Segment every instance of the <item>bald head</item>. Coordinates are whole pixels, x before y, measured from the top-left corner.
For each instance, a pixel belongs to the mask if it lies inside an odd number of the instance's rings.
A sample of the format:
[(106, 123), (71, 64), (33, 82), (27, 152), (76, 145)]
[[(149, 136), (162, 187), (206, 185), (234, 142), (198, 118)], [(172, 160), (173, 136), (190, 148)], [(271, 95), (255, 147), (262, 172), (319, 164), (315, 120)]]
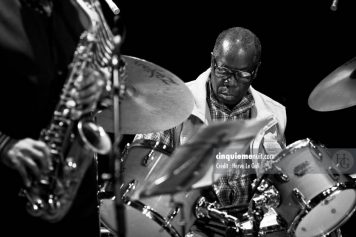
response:
[(215, 44), (211, 61), (211, 74), (210, 78), (213, 94), (218, 101), (229, 107), (233, 107), (240, 102), (247, 93), (252, 82), (255, 78), (260, 64), (261, 50), (261, 45), (259, 39), (250, 31), (244, 28), (238, 27), (225, 30), (218, 36)]
[[(233, 27), (235, 28), (230, 28), (220, 33), (216, 40), (213, 51), (213, 53), (216, 57), (220, 57), (225, 58), (229, 61), (235, 61), (242, 58), (250, 61), (250, 64), (256, 64), (260, 61), (261, 53), (261, 45), (259, 40), (254, 33), (247, 29), (240, 27)], [(248, 65), (252, 67), (256, 65), (254, 65)]]

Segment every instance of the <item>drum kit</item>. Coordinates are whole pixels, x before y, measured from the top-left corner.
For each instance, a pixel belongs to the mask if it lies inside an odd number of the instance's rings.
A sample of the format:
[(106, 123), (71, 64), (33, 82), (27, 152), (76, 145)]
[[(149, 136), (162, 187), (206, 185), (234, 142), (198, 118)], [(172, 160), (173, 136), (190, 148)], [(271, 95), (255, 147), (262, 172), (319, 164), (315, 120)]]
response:
[[(354, 213), (356, 206), (356, 188), (353, 179), (340, 171), (338, 167), (332, 160), (326, 147), (309, 139), (300, 140), (292, 143), (275, 156), (272, 164), (266, 168), (262, 177), (256, 179), (253, 185), (253, 194), (247, 211), (238, 216), (231, 214), (217, 203), (208, 201), (202, 196), (201, 189), (212, 185), (219, 177), (214, 170), (216, 152), (228, 149), (233, 145), (238, 153), (245, 153), (249, 144), (259, 131), (266, 125), (266, 121), (251, 121), (216, 122), (202, 127), (197, 134), (186, 143), (173, 150), (165, 144), (152, 140), (138, 139), (129, 144), (114, 158), (120, 168), (114, 170), (114, 176), (120, 178), (114, 186), (115, 192), (109, 197), (101, 199), (100, 212), (101, 222), (109, 236), (173, 236), (178, 237), (189, 236), (188, 232), (196, 220), (214, 220), (222, 223), (237, 236), (294, 236), (298, 237), (325, 236), (337, 231)], [(189, 117), (194, 105), (193, 96), (182, 80), (167, 70), (150, 62), (134, 57), (121, 55), (125, 65), (126, 77), (121, 81), (125, 83), (125, 94), (120, 96), (119, 113), (119, 127), (120, 135), (125, 134), (149, 133), (167, 130), (178, 125)], [(331, 111), (356, 105), (356, 60), (353, 59), (334, 71), (319, 84), (310, 95), (308, 103), (311, 108), (318, 111)], [(97, 121), (107, 132), (115, 132), (112, 109), (107, 109), (97, 115)], [(116, 204), (119, 198), (125, 208), (125, 227), (119, 226)], [(125, 231), (120, 233), (119, 229), (124, 227)]]

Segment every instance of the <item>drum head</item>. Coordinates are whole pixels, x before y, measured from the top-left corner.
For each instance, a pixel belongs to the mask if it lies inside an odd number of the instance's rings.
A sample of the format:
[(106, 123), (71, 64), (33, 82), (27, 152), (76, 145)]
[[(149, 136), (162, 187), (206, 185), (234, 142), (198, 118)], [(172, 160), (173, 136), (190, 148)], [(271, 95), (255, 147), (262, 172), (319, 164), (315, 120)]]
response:
[(310, 212), (305, 215), (297, 226), (295, 230), (295, 237), (309, 237), (318, 236), (329, 233), (333, 231), (337, 228), (341, 226), (351, 215), (355, 209), (356, 201), (356, 190), (352, 189), (348, 189), (344, 190), (338, 191), (329, 196), (324, 200), (314, 207)]

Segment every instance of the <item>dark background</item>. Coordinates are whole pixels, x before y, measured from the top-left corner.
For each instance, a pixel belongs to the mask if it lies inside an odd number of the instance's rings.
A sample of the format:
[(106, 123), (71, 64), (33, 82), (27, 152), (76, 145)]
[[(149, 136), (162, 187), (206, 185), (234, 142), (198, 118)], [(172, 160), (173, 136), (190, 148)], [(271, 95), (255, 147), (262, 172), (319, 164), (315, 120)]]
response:
[[(317, 112), (309, 108), (307, 101), (311, 92), (319, 82), (334, 70), (356, 56), (355, 14), (356, 10), (356, 5), (353, 0), (340, 0), (337, 11), (330, 11), (332, 1), (326, 0), (300, 1), (292, 0), (284, 1), (280, 0), (268, 1), (247, 0), (199, 2), (192, 1), (127, 1), (117, 2), (121, 12), (120, 22), (126, 26), (126, 38), (121, 48), (122, 54), (138, 57), (152, 62), (161, 66), (175, 74), (184, 81), (194, 80), (199, 74), (209, 67), (210, 61), (210, 56), (216, 37), (221, 31), (234, 26), (242, 26), (251, 30), (259, 37), (262, 43), (262, 63), (258, 77), (253, 84), (254, 88), (285, 105), (287, 109), (287, 123), (286, 136), (288, 144), (307, 137), (317, 140), (329, 147), (354, 147), (354, 134), (355, 130), (352, 122), (356, 111), (356, 107), (330, 112)], [(112, 14), (108, 14), (110, 23)]]
[[(259, 1), (255, 0), (215, 1), (171, 1), (116, 1), (121, 11), (120, 22), (126, 26), (126, 39), (121, 48), (122, 54), (138, 57), (155, 63), (174, 73), (185, 82), (193, 80), (210, 65), (210, 56), (216, 37), (221, 31), (234, 26), (240, 26), (250, 29), (259, 37), (262, 43), (262, 63), (258, 77), (253, 84), (254, 88), (285, 105), (287, 109), (287, 127), (286, 132), (287, 144), (307, 137), (320, 142), (330, 148), (355, 148), (355, 128), (354, 123), (356, 112), (356, 107), (330, 112), (318, 112), (310, 109), (307, 103), (310, 94), (317, 84), (334, 70), (356, 56), (356, 47), (355, 22), (356, 4), (354, 0), (340, 0), (337, 11), (330, 11), (332, 0), (319, 0), (303, 1), (289, 0)], [(354, 216), (344, 227), (344, 236), (352, 236), (351, 226), (356, 220)], [(113, 14), (107, 14), (107, 7), (103, 5), (110, 23)]]

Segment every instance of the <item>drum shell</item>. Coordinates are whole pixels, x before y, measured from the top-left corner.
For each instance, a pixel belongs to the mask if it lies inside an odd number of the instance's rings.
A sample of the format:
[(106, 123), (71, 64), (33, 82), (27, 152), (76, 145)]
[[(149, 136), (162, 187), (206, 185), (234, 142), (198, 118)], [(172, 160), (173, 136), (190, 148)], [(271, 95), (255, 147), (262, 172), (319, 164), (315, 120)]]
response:
[[(145, 236), (174, 236), (174, 232), (182, 236), (187, 232), (196, 220), (193, 208), (200, 195), (200, 191), (194, 190), (187, 192), (182, 192), (171, 195), (162, 195), (146, 198), (140, 198), (136, 195), (145, 187), (146, 182), (155, 180), (155, 175), (161, 166), (169, 161), (172, 150), (164, 144), (151, 140), (138, 140), (126, 147), (123, 153), (122, 163), (124, 184), (123, 187), (127, 192), (127, 197), (130, 201), (125, 204), (126, 210), (128, 236), (144, 235)], [(100, 212), (102, 223), (115, 234), (117, 230), (114, 212), (114, 201), (110, 199), (101, 200)], [(179, 206), (180, 208), (178, 214), (167, 223), (166, 218)], [(130, 182), (135, 184), (135, 188), (131, 190), (127, 187)], [(163, 225), (168, 225), (168, 231), (163, 231)]]
[[(304, 139), (296, 142), (289, 146), (283, 151), (275, 157), (276, 162), (273, 165), (271, 171), (267, 176), (270, 181), (277, 189), (280, 195), (280, 205), (274, 209), (280, 215), (284, 226), (289, 228), (289, 232), (293, 233), (299, 222), (310, 210), (323, 201), (328, 202), (328, 194), (324, 192), (351, 182), (351, 179), (340, 172), (331, 159), (325, 147), (321, 145), (315, 145), (308, 139)], [(303, 202), (298, 199), (295, 190), (302, 195), (302, 198), (309, 207), (304, 206)], [(280, 170), (287, 178), (287, 180), (279, 174)], [(326, 233), (332, 230), (325, 230)]]

